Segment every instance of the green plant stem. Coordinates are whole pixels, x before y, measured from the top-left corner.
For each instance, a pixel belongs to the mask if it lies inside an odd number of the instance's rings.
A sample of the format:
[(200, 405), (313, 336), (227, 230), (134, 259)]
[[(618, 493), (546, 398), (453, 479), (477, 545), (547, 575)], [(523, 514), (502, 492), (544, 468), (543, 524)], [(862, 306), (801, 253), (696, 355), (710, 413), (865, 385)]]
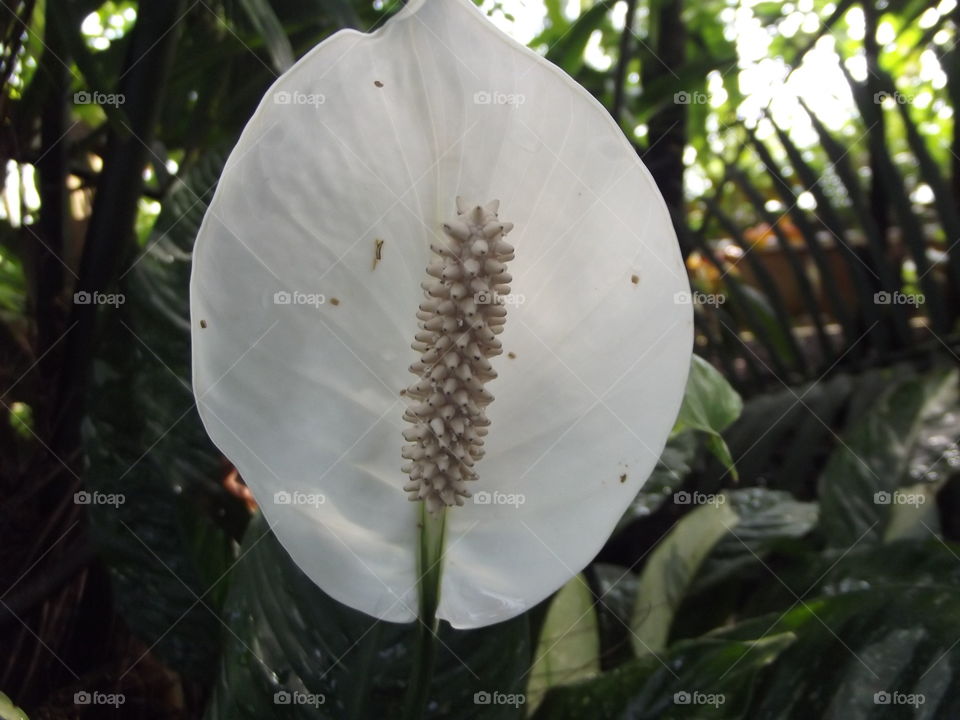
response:
[(436, 633), (438, 625), (436, 615), (439, 599), (446, 510), (433, 514), (427, 512), (425, 504), (421, 504), (420, 533), (418, 565), (419, 626), (411, 673), (405, 700), (404, 720), (419, 720), (423, 717), (429, 697), (437, 648)]

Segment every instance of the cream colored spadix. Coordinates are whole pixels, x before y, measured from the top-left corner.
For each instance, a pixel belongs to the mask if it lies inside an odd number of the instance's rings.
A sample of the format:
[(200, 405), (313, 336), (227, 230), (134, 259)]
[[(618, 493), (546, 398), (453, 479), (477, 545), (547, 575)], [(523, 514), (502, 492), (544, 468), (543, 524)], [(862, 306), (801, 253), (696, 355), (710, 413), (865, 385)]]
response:
[[(457, 627), (477, 627), (510, 618), (544, 599), (593, 558), (654, 466), (681, 404), (692, 341), (692, 307), (674, 300), (689, 287), (667, 209), (635, 151), (600, 105), (559, 69), (497, 32), (468, 0), (411, 0), (401, 13), (370, 35), (347, 30), (327, 39), (275, 82), (251, 120), (227, 163), (197, 240), (191, 289), (195, 394), (201, 415), (213, 440), (238, 467), (279, 539), (297, 563), (328, 595), (386, 621), (410, 621), (416, 617), (418, 525), (422, 503), (406, 501), (411, 492), (445, 515), (446, 537), (438, 616)], [(481, 269), (493, 293), (513, 293), (477, 311), (486, 324), (463, 339), (450, 324), (466, 318)], [(453, 449), (426, 457), (430, 436), (410, 433), (424, 424), (474, 463), (475, 482), (452, 472)], [(435, 386), (423, 358), (444, 341), (456, 350), (456, 367)], [(424, 293), (462, 292), (456, 308), (427, 305)], [(514, 223), (508, 246), (489, 217), (493, 212)], [(480, 202), (483, 225), (470, 214)]]
[(482, 446), (490, 424), (484, 409), (495, 398), (484, 385), (498, 376), (489, 359), (504, 352), (497, 336), (504, 330), (507, 312), (502, 298), (510, 292), (506, 262), (514, 258), (513, 248), (502, 237), (514, 227), (498, 219), (499, 200), (471, 207), (457, 197), (458, 217), (442, 225), (449, 242), (430, 246), (435, 255), (426, 271), (429, 278), (421, 285), (426, 295), (417, 312), (419, 330), (412, 347), (422, 355), (409, 369), (420, 378), (405, 393), (416, 402), (403, 415), (414, 426), (404, 431), (404, 438), (412, 443), (403, 449), (403, 457), (411, 461), (402, 470), (410, 475), (410, 482), (404, 486), (411, 500), (423, 500), (433, 514), (446, 506), (462, 506), (471, 495), (466, 482), (478, 479), (473, 465), (485, 455)]

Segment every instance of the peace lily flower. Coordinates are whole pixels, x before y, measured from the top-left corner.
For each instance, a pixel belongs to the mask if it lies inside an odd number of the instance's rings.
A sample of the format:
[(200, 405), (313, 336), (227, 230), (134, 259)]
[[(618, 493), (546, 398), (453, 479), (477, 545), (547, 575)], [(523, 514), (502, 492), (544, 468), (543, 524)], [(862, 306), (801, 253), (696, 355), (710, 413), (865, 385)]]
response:
[(692, 307), (675, 299), (689, 288), (674, 232), (659, 192), (631, 146), (599, 103), (555, 66), (498, 32), (468, 0), (414, 0), (374, 34), (342, 31), (319, 45), (273, 84), (227, 163), (197, 240), (191, 292), (195, 391), (202, 420), (213, 440), (240, 470), (277, 536), (296, 563), (332, 598), (379, 618), (402, 622), (435, 615), (458, 628), (480, 627), (516, 616), (554, 592), (594, 557), (656, 463), (681, 403), (692, 342)]

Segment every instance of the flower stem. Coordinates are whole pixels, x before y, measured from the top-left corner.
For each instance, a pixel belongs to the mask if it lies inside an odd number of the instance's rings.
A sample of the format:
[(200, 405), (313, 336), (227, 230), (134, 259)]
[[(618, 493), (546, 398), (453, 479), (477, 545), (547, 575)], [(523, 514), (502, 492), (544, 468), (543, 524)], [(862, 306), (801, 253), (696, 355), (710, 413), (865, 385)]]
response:
[(437, 626), (436, 612), (439, 601), (446, 510), (442, 509), (436, 513), (428, 512), (425, 503), (421, 503), (420, 538), (418, 557), (419, 597), (418, 631), (410, 678), (406, 693), (404, 716), (405, 720), (420, 720), (424, 715), (429, 697), (437, 646), (436, 636)]

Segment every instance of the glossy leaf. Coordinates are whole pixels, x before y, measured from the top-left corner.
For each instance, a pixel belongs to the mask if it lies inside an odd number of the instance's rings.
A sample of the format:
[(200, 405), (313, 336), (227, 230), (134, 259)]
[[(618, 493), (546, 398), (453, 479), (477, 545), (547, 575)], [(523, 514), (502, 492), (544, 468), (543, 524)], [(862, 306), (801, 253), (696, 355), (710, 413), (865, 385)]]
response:
[(219, 626), (216, 619), (224, 589), (215, 585), (234, 553), (227, 526), (241, 533), (247, 512), (218, 482), (224, 471), (222, 458), (207, 438), (195, 409), (189, 379), (188, 303), (183, 289), (187, 284), (191, 246), (204, 209), (203, 194), (214, 185), (225, 153), (211, 152), (170, 196), (147, 245), (122, 282), (122, 299), (101, 309), (106, 338), (97, 358), (93, 396), (84, 438), (89, 460), (85, 491), (116, 502), (92, 502), (89, 507), (93, 533), (110, 570), (118, 609), (131, 628), (173, 666), (201, 678), (212, 674), (219, 645)]
[(748, 709), (759, 672), (785, 650), (796, 638), (787, 631), (747, 640), (716, 638), (707, 638), (679, 644), (668, 653), (660, 656), (649, 655), (632, 661), (595, 679), (571, 686), (556, 689), (549, 694), (535, 716), (535, 720), (578, 720), (586, 716), (600, 720), (627, 718), (642, 720), (678, 720), (715, 716), (730, 720), (751, 718)]
[(729, 507), (725, 495), (716, 495), (684, 517), (650, 555), (641, 573), (631, 627), (631, 634), (635, 652), (639, 655), (658, 653), (666, 647), (671, 625), (676, 611), (701, 564), (718, 541), (739, 523), (738, 515)]
[[(277, 541), (261, 515), (250, 524), (236, 567), (231, 570), (231, 591), (225, 614), (229, 629), (225, 636), (225, 652), (215, 693), (206, 720), (327, 719), (400, 716), (408, 679), (416, 630), (412, 625), (383, 622), (339, 603), (325, 594), (298, 568)], [(510, 621), (479, 630), (456, 631), (443, 624), (439, 633), (439, 655), (425, 718), (453, 717), (510, 719), (524, 717), (524, 703), (485, 703), (483, 693), (518, 696), (524, 692), (524, 674), (532, 659), (526, 615)]]
[(865, 538), (877, 542), (882, 536), (899, 488), (909, 483), (909, 462), (925, 418), (942, 405), (945, 397), (955, 397), (957, 377), (956, 370), (940, 370), (923, 377), (892, 384), (882, 393), (870, 411), (856, 420), (844, 435), (842, 444), (835, 449), (820, 481), (823, 530), (832, 544), (845, 547)]
[(567, 684), (592, 677), (599, 672), (599, 638), (594, 598), (585, 580), (579, 575), (568, 582), (553, 598), (541, 631), (539, 643), (536, 649), (534, 662), (529, 672), (530, 681), (527, 686), (527, 698), (528, 712), (534, 711), (546, 691), (555, 686)]
[(742, 410), (742, 401), (739, 395), (716, 369), (697, 355), (693, 355), (688, 384), (674, 430), (675, 433), (687, 429), (697, 430), (708, 434), (708, 447), (730, 472), (734, 479), (738, 477), (733, 459), (721, 434), (739, 415)]

